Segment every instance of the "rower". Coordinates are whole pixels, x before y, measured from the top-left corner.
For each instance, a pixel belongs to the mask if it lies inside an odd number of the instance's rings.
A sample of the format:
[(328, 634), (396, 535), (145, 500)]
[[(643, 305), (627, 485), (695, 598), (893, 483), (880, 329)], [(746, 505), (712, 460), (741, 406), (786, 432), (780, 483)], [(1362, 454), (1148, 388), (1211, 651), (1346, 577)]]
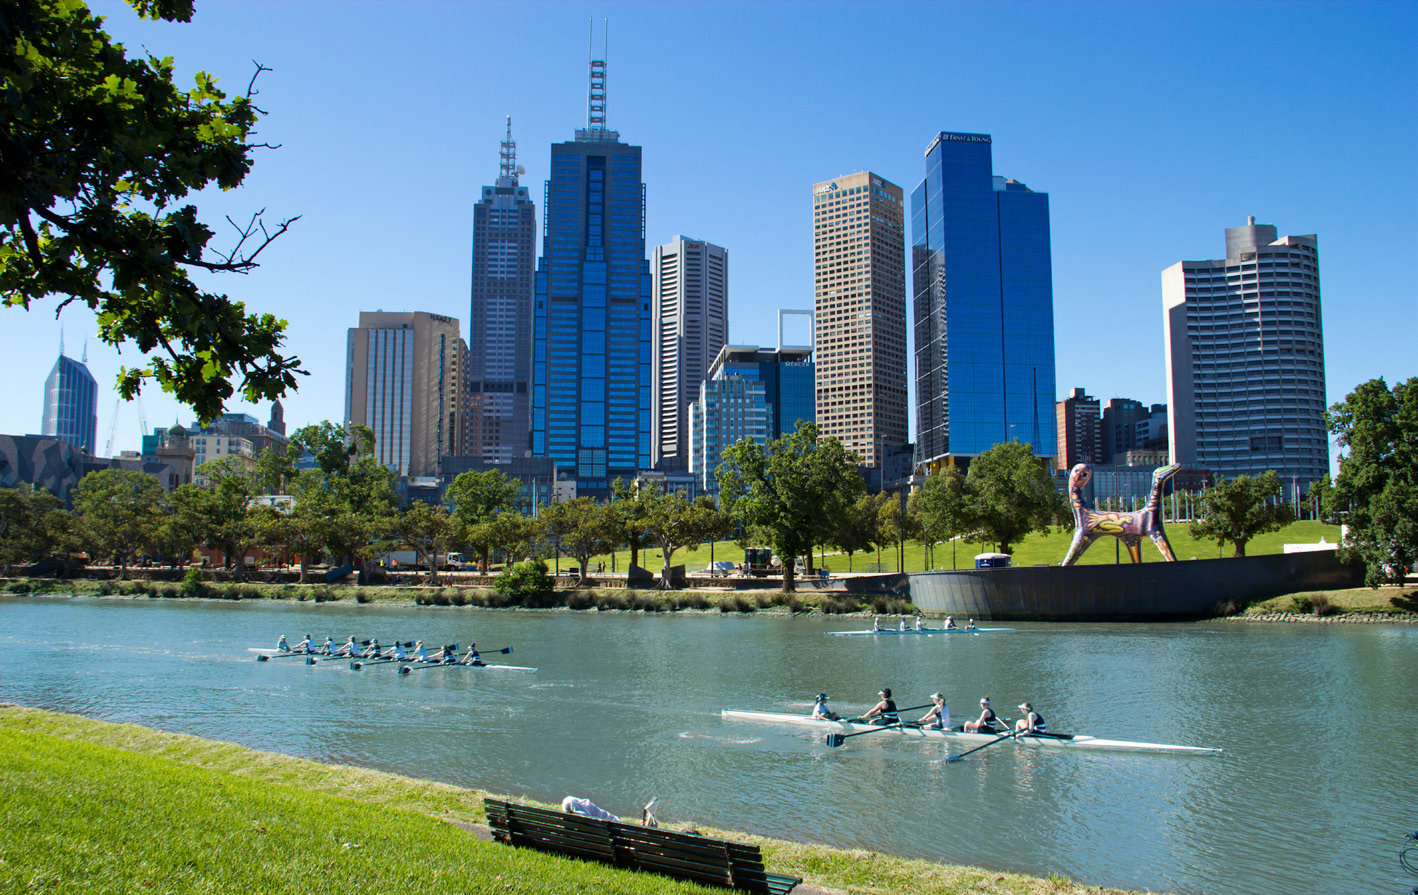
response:
[(966, 631), (973, 631), (978, 629), (973, 618), (970, 618), (965, 628)]
[(915, 617), (915, 621), (914, 624), (915, 630), (920, 631), (925, 630), (925, 627), (923, 623), (923, 619), (918, 613)]
[(346, 655), (351, 658), (356, 658), (358, 651), (358, 647), (355, 640), (355, 636), (351, 635), (346, 643), (341, 649), (342, 654)]
[(954, 621), (953, 616), (947, 616), (944, 623), (944, 630), (952, 630), (957, 628), (957, 627)]
[(903, 615), (900, 619), (899, 626), (899, 631), (907, 631), (909, 630), (907, 617)]
[(882, 630), (879, 617), (874, 616), (873, 620), (873, 624), (872, 628), (873, 632), (878, 632)]
[(485, 664), (482, 660), (473, 643), (470, 643), (468, 650), (460, 662), (461, 664), (465, 665), (481, 667)]
[(1016, 735), (1046, 734), (1045, 718), (1033, 710), (1032, 705), (1028, 702), (1024, 702), (1017, 707), (1026, 714), (1015, 725)]
[(989, 697), (980, 699), (981, 714), (978, 720), (967, 722), (962, 726), (965, 732), (994, 734), (998, 732), (994, 726), (998, 719), (990, 706)]
[(882, 725), (898, 724), (900, 720), (897, 708), (891, 696), (891, 690), (888, 686), (879, 691), (880, 702), (861, 717), (859, 721)]
[(376, 637), (371, 641), (371, 645), (364, 652), (363, 657), (368, 658), (374, 658), (380, 656), (381, 648)]
[(276, 648), (279, 652), (292, 652), (291, 648), (287, 641), (286, 636), (283, 634), (279, 636)]
[(396, 641), (392, 650), (392, 656), (395, 661), (404, 661), (406, 657), (403, 645), (401, 642)]
[(322, 655), (332, 655), (336, 650), (333, 640), (327, 635), (324, 643), (321, 647), (319, 651)]
[(917, 725), (931, 729), (948, 729), (950, 725), (950, 719), (949, 710), (943, 695), (938, 692), (931, 695), (932, 707), (924, 716), (917, 721)]
[(821, 693), (817, 695), (811, 717), (815, 720), (826, 720), (833, 721), (838, 720), (838, 715), (830, 710), (827, 701), (829, 696), (825, 693)]
[(301, 642), (296, 646), (295, 650), (299, 652), (310, 653), (314, 651), (313, 641), (311, 635), (307, 634)]
[(429, 657), (427, 649), (422, 640), (417, 640), (415, 646), (415, 661), (422, 662), (429, 662)]

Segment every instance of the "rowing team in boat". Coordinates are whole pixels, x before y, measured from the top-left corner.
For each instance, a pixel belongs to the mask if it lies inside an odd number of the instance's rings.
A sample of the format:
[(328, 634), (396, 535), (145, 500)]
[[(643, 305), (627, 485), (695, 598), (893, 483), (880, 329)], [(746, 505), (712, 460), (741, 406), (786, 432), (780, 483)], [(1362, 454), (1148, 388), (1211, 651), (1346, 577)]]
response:
[[(877, 693), (881, 701), (857, 718), (842, 719), (827, 706), (828, 695), (824, 693), (818, 694), (811, 715), (813, 719), (830, 721), (845, 720), (852, 723), (867, 723), (886, 726), (907, 726), (925, 729), (952, 730), (969, 733), (1002, 734), (1009, 719), (1000, 720), (992, 709), (989, 698), (985, 697), (980, 700), (981, 713), (977, 719), (952, 727), (948, 706), (943, 695), (938, 692), (931, 695), (931, 704), (925, 715), (914, 721), (903, 721), (888, 686)], [(1017, 706), (1025, 715), (1014, 724), (1015, 735), (1045, 734), (1046, 730), (1045, 720), (1027, 701)]]
[[(327, 636), (323, 645), (316, 647), (310, 634), (292, 648), (283, 633), (279, 637), (276, 649), (282, 653), (319, 655), (357, 659), (385, 659), (394, 661), (481, 666), (485, 665), (474, 644), (470, 644), (466, 653), (459, 659), (455, 645), (446, 646), (430, 652), (422, 640), (407, 642), (396, 641), (388, 648), (382, 647), (377, 638), (366, 641), (357, 641), (352, 634), (345, 644), (337, 647), (332, 638)], [(406, 647), (412, 647), (412, 654), (406, 653)]]
[[(931, 630), (924, 625), (923, 619), (919, 614), (914, 617), (914, 627), (910, 623), (910, 618), (904, 615), (900, 617), (898, 630), (903, 631), (915, 630), (920, 631)], [(954, 621), (953, 616), (947, 616), (942, 630), (961, 630)], [(880, 617), (874, 616), (872, 631), (877, 632), (886, 630), (881, 623)], [(973, 617), (962, 630), (972, 631), (978, 630)]]

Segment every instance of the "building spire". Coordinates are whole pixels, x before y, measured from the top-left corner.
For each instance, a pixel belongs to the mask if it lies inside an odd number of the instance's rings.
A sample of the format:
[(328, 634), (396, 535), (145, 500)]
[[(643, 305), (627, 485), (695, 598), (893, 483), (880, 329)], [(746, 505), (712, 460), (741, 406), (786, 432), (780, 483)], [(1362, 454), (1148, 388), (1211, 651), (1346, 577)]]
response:
[(518, 176), (524, 171), (516, 164), (516, 141), (512, 138), (511, 125), (511, 117), (510, 114), (507, 118), (507, 130), (504, 138), (500, 145), (500, 174), (498, 180), (498, 186), (516, 186), (518, 182)]
[(603, 34), (604, 46), (601, 60), (594, 58), (593, 42), (594, 22), (592, 17), (588, 35), (588, 53), (590, 69), (590, 79), (588, 95), (588, 107), (587, 130), (606, 130), (606, 63), (605, 58), (608, 54), (608, 21), (603, 19)]
[(61, 358), (65, 355), (64, 342), (64, 334), (61, 326), (61, 331), (59, 345), (59, 355)]

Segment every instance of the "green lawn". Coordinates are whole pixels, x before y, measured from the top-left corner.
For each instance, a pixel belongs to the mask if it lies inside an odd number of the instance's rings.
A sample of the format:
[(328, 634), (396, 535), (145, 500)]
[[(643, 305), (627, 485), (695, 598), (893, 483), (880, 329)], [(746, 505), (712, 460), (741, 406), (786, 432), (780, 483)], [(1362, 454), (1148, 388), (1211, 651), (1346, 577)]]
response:
[[(724, 892), (645, 873), (636, 873), (482, 841), (443, 820), (481, 821), (483, 793), (356, 768), (331, 766), (192, 737), (0, 704), (0, 814), (6, 825), (0, 840), (0, 892), (164, 893), (411, 892), (428, 893), (625, 893), (629, 895), (705, 895)], [(707, 835), (759, 843), (770, 871), (804, 876), (809, 884), (849, 893), (951, 895), (1033, 895), (1120, 892), (1080, 886), (1054, 874), (1045, 879), (701, 829)]]
[[(995, 546), (962, 540), (954, 545), (940, 543), (934, 547), (934, 563), (928, 566), (926, 552), (920, 544), (908, 542), (905, 551), (906, 571), (923, 571), (929, 568), (971, 568), (975, 554), (993, 551)], [(1315, 543), (1323, 536), (1332, 543), (1339, 540), (1339, 527), (1311, 521), (1295, 522), (1280, 532), (1258, 536), (1247, 545), (1247, 555), (1282, 553), (1284, 543)], [(1012, 550), (1013, 565), (1058, 564), (1066, 553), (1073, 533), (1070, 526), (1049, 533), (1031, 535)], [(1233, 555), (1229, 545), (1219, 553), (1215, 542), (1198, 541), (1190, 536), (1186, 523), (1173, 523), (1166, 530), (1174, 552), (1180, 560)], [(1083, 556), (1079, 564), (1084, 565), (1129, 562), (1126, 551), (1116, 539), (1106, 538), (1096, 542)], [(673, 563), (702, 567), (710, 561), (710, 547), (676, 550)], [(714, 544), (713, 559), (736, 562), (743, 561), (743, 549), (731, 540)], [(657, 574), (663, 566), (658, 549), (641, 551), (640, 565)], [(882, 546), (880, 561), (887, 571), (898, 571), (897, 554), (894, 546)], [(878, 562), (877, 552), (855, 554), (851, 562), (851, 571), (865, 571), (866, 564)], [(848, 571), (848, 557), (827, 552), (825, 563), (832, 571)], [(1162, 561), (1156, 549), (1148, 539), (1142, 547), (1143, 562)], [(623, 550), (615, 555), (615, 570), (623, 572), (628, 566), (630, 553)], [(608, 571), (612, 566), (611, 555), (593, 557), (592, 565), (603, 561)], [(575, 561), (562, 557), (562, 569), (572, 568)]]

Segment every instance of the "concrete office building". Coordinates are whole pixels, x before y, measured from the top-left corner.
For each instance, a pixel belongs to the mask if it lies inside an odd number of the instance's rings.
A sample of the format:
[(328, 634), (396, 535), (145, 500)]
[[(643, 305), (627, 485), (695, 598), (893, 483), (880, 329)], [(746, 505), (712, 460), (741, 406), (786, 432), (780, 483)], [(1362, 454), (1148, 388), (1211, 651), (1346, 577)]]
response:
[(867, 170), (813, 185), (815, 346), (817, 350), (816, 422), (822, 435), (835, 437), (866, 467), (880, 467), (884, 454), (908, 441), (903, 189)]
[(92, 456), (96, 448), (96, 407), (97, 385), (85, 362), (77, 361), (64, 355), (61, 340), (60, 355), (46, 380), (40, 432), (42, 436), (54, 438), (77, 447)]
[(727, 294), (728, 265), (727, 250), (713, 244), (680, 236), (653, 249), (650, 267), (652, 280), (651, 397), (651, 466), (669, 471), (688, 469), (688, 407), (698, 397), (700, 384), (709, 377), (709, 368), (727, 341), (728, 327)]
[(992, 138), (985, 134), (940, 132), (925, 150), (926, 176), (912, 193), (913, 274), (918, 463), (934, 470), (948, 464), (964, 464), (996, 444), (1016, 440), (1029, 443), (1038, 457), (1056, 459), (1054, 338), (1048, 194), (1031, 191), (1025, 184), (992, 174)]
[(1274, 469), (1287, 484), (1301, 493), (1330, 469), (1325, 419), (1326, 398), (1317, 239), (1314, 235), (1278, 237), (1275, 225), (1257, 224), (1252, 216), (1244, 226), (1225, 229), (1226, 258), (1217, 260), (1178, 262), (1162, 272), (1171, 460), (1230, 477)]
[(536, 278), (532, 399), (532, 456), (549, 457), (575, 482), (578, 495), (607, 498), (616, 477), (629, 482), (650, 465), (651, 325), (651, 278), (645, 252), (645, 198), (640, 147), (621, 143), (619, 133), (606, 127), (605, 61), (592, 59), (587, 128), (576, 130), (575, 140), (551, 146), (550, 178), (546, 185), (544, 242)]
[(465, 453), (491, 463), (506, 464), (529, 455), (533, 314), (536, 238), (536, 210), (527, 188), (518, 183), (523, 169), (517, 165), (510, 117), (500, 151), (500, 172), (495, 185), (482, 187), (480, 199), (474, 207), (469, 345)]
[(358, 327), (348, 330), (345, 425), (368, 425), (375, 434), (375, 456), (399, 476), (437, 476), (442, 456), (461, 453), (462, 367), (467, 350), (459, 334), (459, 322), (453, 318), (424, 312), (379, 312), (361, 312)]
[(1070, 469), (1075, 465), (1081, 463), (1092, 465), (1109, 462), (1101, 453), (1100, 401), (1096, 398), (1088, 396), (1083, 388), (1074, 388), (1066, 400), (1056, 403), (1059, 465), (1064, 469)]

